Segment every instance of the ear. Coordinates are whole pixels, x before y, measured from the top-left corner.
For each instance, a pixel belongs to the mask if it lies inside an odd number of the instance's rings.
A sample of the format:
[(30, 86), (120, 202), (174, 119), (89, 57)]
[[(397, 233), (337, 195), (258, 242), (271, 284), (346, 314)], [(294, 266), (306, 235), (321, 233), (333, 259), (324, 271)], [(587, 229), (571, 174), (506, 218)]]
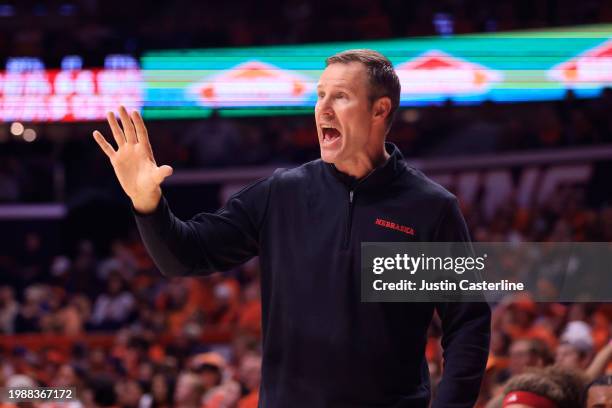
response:
[(380, 118), (384, 120), (389, 116), (391, 109), (391, 101), (389, 97), (381, 97), (375, 101), (373, 106), (374, 118)]

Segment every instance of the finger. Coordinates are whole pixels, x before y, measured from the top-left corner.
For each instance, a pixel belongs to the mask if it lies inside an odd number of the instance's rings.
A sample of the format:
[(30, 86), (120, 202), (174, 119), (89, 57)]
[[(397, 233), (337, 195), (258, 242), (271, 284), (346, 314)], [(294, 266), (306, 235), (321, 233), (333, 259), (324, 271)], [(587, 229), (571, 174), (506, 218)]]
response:
[(143, 119), (138, 111), (132, 111), (131, 117), (135, 127), (138, 142), (143, 144), (148, 150), (150, 155), (150, 158), (154, 161), (152, 150), (148, 136), (148, 132), (144, 123)]
[(173, 174), (173, 168), (167, 165), (163, 165), (157, 168), (157, 180), (160, 185), (163, 180)]
[(93, 131), (93, 136), (96, 141), (105, 154), (110, 158), (112, 158), (115, 153), (115, 151), (112, 146), (108, 143), (101, 133), (97, 131)]
[(125, 107), (120, 106), (119, 111), (121, 122), (127, 142), (134, 144), (138, 142), (134, 126), (131, 120)]
[(107, 120), (110, 126), (113, 135), (116, 142), (119, 147), (126, 143), (125, 137), (119, 125), (113, 112), (107, 112)]

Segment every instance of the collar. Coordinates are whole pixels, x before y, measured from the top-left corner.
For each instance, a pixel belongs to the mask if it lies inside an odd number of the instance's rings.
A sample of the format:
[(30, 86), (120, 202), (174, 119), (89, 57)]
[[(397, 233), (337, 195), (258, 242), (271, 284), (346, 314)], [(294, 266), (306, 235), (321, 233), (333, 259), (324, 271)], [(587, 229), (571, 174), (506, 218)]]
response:
[(406, 169), (402, 164), (404, 158), (397, 146), (389, 142), (385, 142), (385, 149), (390, 156), (385, 163), (371, 171), (370, 173), (361, 179), (357, 179), (338, 170), (333, 164), (324, 162), (325, 168), (350, 189), (369, 190), (374, 190), (389, 183)]

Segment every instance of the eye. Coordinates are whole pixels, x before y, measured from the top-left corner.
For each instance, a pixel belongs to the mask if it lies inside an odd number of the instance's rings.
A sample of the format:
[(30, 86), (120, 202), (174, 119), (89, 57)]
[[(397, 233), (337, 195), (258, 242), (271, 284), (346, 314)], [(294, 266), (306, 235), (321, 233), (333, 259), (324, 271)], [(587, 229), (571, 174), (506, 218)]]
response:
[(325, 95), (325, 93), (321, 91), (320, 90), (317, 94), (318, 98), (320, 99), (324, 97)]
[(339, 92), (335, 94), (335, 98), (339, 99), (346, 98), (349, 96), (345, 93), (343, 92)]

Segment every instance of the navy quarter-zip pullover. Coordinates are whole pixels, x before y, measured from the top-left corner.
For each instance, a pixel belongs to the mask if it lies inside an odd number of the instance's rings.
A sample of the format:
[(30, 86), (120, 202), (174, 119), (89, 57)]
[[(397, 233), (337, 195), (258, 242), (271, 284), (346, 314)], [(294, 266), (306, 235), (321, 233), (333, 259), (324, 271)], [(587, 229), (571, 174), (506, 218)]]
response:
[[(490, 328), (490, 309), (486, 303), (361, 303), (360, 298), (360, 242), (429, 241), (469, 241), (469, 235), (455, 197), (406, 163), (396, 146), (386, 143), (390, 158), (359, 182), (336, 170), (334, 166), (318, 159), (291, 170), (278, 170), (271, 176), (247, 187), (230, 198), (225, 206), (215, 213), (200, 213), (187, 222), (175, 218), (163, 196), (154, 213), (144, 215), (134, 212), (144, 244), (161, 272), (168, 276), (192, 276), (227, 270), (257, 255), (260, 259), (263, 331), (263, 359), (259, 406), (263, 408), (428, 407), (430, 396), (429, 374), (425, 354), (428, 326), (436, 310), (443, 325), (444, 373), (433, 403), (434, 408), (474, 407), (488, 355)], [(380, 219), (412, 229), (412, 233), (382, 226)]]

